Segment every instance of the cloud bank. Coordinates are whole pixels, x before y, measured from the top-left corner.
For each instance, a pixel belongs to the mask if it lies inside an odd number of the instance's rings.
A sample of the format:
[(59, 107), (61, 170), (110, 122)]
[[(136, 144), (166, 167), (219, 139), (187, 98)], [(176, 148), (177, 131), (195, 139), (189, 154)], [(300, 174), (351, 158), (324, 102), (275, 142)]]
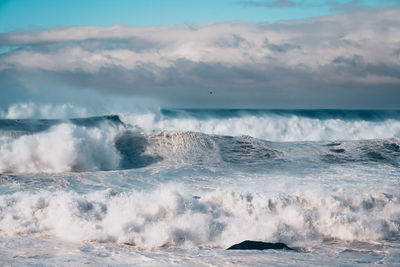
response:
[(71, 90), (89, 89), (107, 95), (141, 96), (158, 99), (167, 106), (184, 107), (236, 107), (259, 108), (400, 108), (400, 8), (376, 10), (360, 10), (345, 14), (272, 23), (252, 23), (240, 22), (142, 27), (115, 25), (105, 27), (95, 26), (72, 27), (33, 31), (16, 31), (0, 34), (0, 85), (5, 97), (12, 96), (15, 90), (35, 92), (40, 92), (41, 88), (75, 88)]

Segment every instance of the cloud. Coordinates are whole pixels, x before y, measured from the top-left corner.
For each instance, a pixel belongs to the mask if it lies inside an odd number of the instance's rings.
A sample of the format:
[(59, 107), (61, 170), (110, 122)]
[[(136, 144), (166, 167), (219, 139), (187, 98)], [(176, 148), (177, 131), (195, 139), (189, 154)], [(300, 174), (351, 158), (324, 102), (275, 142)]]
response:
[(268, 38), (267, 37), (264, 41), (263, 47), (265, 47), (272, 51), (277, 52), (283, 53), (293, 49), (301, 49), (301, 47), (299, 45), (287, 43), (279, 44), (274, 44), (269, 42)]
[(380, 6), (395, 6), (400, 4), (400, 0), (377, 0), (373, 1), (363, 0), (331, 0), (313, 1), (307, 0), (303, 1), (281, 0), (276, 0), (256, 1), (251, 0), (247, 1), (239, 1), (238, 4), (247, 7), (254, 7), (277, 8), (294, 8), (298, 7), (303, 8), (328, 8), (332, 11), (337, 12), (346, 12), (361, 8), (372, 7), (374, 4)]
[(343, 1), (345, 2), (338, 0), (329, 0), (325, 3), (331, 10), (338, 11), (347, 11), (356, 9), (361, 7), (366, 6), (367, 2), (362, 0), (357, 0)]
[[(345, 14), (272, 23), (248, 23), (244, 22), (210, 23), (199, 25), (178, 25), (143, 27), (115, 25), (103, 27), (95, 26), (57, 28), (38, 31), (17, 31), (0, 34), (0, 47), (6, 48), (0, 56), (0, 88), (11, 96), (14, 92), (24, 90), (40, 95), (46, 87), (56, 91), (62, 88), (75, 88), (75, 92), (84, 89), (89, 89), (104, 95), (120, 95), (158, 99), (166, 105), (182, 107), (220, 107), (315, 108), (319, 107), (332, 108), (400, 108), (400, 104), (394, 99), (400, 99), (400, 8), (376, 10), (358, 10)], [(209, 90), (214, 92), (211, 98)]]

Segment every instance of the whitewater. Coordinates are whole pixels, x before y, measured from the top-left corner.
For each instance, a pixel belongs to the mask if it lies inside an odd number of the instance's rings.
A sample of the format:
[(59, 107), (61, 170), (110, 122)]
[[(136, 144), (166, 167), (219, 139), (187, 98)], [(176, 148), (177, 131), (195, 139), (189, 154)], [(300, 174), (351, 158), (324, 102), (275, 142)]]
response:
[[(102, 265), (125, 264), (143, 266), (227, 266), (348, 265), (370, 265), (399, 266), (400, 259), (400, 111), (346, 110), (218, 110), (160, 109), (88, 117), (40, 118), (0, 118), (0, 265)], [(284, 243), (296, 251), (278, 250), (225, 250), (245, 240)]]

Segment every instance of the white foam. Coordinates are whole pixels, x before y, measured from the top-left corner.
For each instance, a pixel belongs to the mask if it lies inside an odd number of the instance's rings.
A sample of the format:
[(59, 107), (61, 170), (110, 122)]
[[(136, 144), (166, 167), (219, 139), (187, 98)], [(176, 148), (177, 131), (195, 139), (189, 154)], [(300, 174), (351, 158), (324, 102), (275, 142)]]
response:
[(0, 173), (5, 173), (10, 172), (14, 173), (45, 172), (57, 172), (74, 171), (91, 170), (110, 169), (118, 167), (120, 156), (114, 145), (114, 139), (118, 129), (110, 126), (106, 126), (98, 128), (87, 128), (69, 124), (61, 124), (51, 128), (47, 131), (30, 135), (25, 135), (21, 136), (16, 139), (8, 136), (0, 136)]
[(181, 117), (175, 118), (165, 117), (155, 113), (148, 113), (144, 114), (127, 114), (121, 115), (122, 120), (146, 133), (150, 133), (162, 131), (192, 131), (212, 134), (233, 136), (246, 135), (266, 140), (275, 141), (311, 141), (334, 140), (349, 140), (378, 139), (400, 137), (400, 121), (392, 119), (380, 121), (350, 120), (334, 119), (318, 119), (302, 117), (294, 115), (288, 116), (283, 116), (271, 114), (267, 114), (258, 116), (252, 115), (244, 115), (239, 117), (223, 118), (215, 118), (199, 119), (191, 117)]
[[(319, 242), (327, 238), (350, 241), (378, 241), (388, 239), (399, 238), (399, 220), (400, 204), (398, 196), (390, 196), (376, 192), (362, 192), (358, 194), (317, 192), (309, 191), (289, 195), (284, 193), (269, 195), (258, 193), (242, 193), (233, 191), (219, 190), (208, 192), (192, 192), (186, 188), (164, 184), (158, 190), (147, 192), (134, 190), (119, 194), (115, 194), (110, 190), (94, 192), (84, 195), (62, 191), (52, 192), (44, 191), (37, 193), (20, 192), (9, 195), (0, 196), (0, 235), (14, 236), (19, 235), (49, 235), (68, 241), (80, 242), (87, 240), (102, 242), (128, 243), (139, 248), (149, 249), (169, 246), (187, 248), (199, 247), (224, 248), (247, 239), (275, 242), (282, 241), (291, 245)], [(200, 197), (193, 198), (194, 194)]]

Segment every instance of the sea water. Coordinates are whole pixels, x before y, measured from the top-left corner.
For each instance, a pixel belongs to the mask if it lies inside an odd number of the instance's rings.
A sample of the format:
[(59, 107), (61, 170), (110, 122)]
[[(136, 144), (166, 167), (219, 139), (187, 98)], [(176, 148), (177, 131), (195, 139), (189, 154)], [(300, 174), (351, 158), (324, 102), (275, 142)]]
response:
[[(101, 265), (124, 264), (142, 266), (218, 266), (241, 265), (255, 266), (318, 265), (374, 265), (397, 266), (400, 262), (400, 111), (294, 110), (175, 110), (171, 109), (83, 118), (59, 119), (0, 119), (0, 265)], [(297, 250), (233, 251), (226, 248), (246, 240), (284, 243)]]

